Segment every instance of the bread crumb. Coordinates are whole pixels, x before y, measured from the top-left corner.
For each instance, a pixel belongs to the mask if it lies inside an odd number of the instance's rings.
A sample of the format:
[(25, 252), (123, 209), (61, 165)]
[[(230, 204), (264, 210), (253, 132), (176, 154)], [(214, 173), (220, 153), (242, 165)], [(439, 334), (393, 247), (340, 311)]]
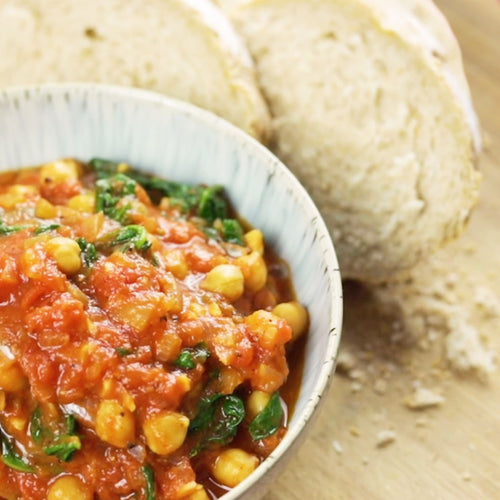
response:
[(366, 382), (367, 378), (366, 373), (362, 370), (358, 368), (355, 368), (348, 373), (349, 378), (352, 380), (362, 383)]
[(475, 304), (485, 317), (490, 318), (496, 317), (500, 316), (500, 301), (494, 292), (490, 288), (483, 285), (477, 285), (474, 290), (474, 298)]
[(354, 370), (357, 364), (357, 359), (354, 354), (350, 352), (345, 350), (341, 350), (339, 354), (337, 359), (336, 370), (339, 373), (349, 375), (350, 371)]
[(343, 452), (343, 448), (339, 441), (335, 440), (334, 440), (332, 444), (333, 448), (337, 454), (341, 455)]
[(387, 382), (385, 379), (379, 378), (375, 380), (373, 388), (376, 393), (382, 395), (386, 393), (387, 389)]
[(357, 381), (353, 381), (351, 384), (351, 392), (355, 393), (360, 392), (363, 387), (361, 383)]
[[(405, 280), (376, 287), (373, 291), (380, 306), (397, 314), (398, 320), (393, 323), (405, 333), (406, 338), (422, 350), (436, 353), (436, 366), (440, 365), (448, 368), (453, 372), (463, 374), (471, 373), (483, 379), (496, 370), (494, 354), (488, 349), (486, 338), (498, 328), (496, 324), (500, 318), (500, 300), (490, 288), (473, 280), (467, 275), (456, 269), (450, 269), (444, 253), (443, 263), (436, 254), (433, 260), (413, 270)], [(414, 356), (404, 366), (410, 371), (418, 368), (412, 365)], [(425, 367), (418, 367), (422, 373)]]
[(357, 427), (353, 426), (349, 429), (350, 434), (356, 437), (359, 437), (361, 435), (360, 431)]
[(418, 427), (425, 427), (428, 425), (429, 421), (426, 417), (420, 417), (416, 419), (415, 424)]
[(414, 389), (412, 394), (405, 399), (405, 405), (409, 408), (413, 410), (421, 410), (441, 405), (445, 400), (445, 398), (439, 394), (438, 394), (427, 388), (417, 385)]
[(462, 479), (467, 482), (471, 480), (471, 474), (468, 472), (464, 472), (462, 475)]
[(368, 465), (369, 463), (369, 458), (365, 456), (365, 457), (362, 458), (362, 464), (364, 465)]
[(475, 371), (479, 374), (484, 375), (491, 373), (495, 371), (495, 363), (493, 353), (488, 351), (481, 340), (478, 330), (465, 318), (460, 314), (449, 319), (450, 330), (446, 338), (445, 346), (447, 359), (454, 369), (461, 372)]
[(376, 445), (377, 448), (381, 448), (385, 447), (394, 442), (396, 438), (396, 434), (395, 431), (389, 429), (385, 429), (378, 432), (377, 436)]

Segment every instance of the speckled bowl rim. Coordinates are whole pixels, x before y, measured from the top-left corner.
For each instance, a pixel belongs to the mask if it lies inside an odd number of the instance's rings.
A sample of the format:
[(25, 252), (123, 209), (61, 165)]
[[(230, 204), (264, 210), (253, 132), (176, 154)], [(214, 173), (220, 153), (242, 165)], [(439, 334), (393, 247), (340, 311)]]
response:
[[(240, 129), (211, 112), (190, 104), (149, 90), (107, 84), (70, 82), (52, 84), (17, 86), (0, 89), (0, 106), (12, 101), (17, 106), (24, 101), (31, 99), (49, 99), (53, 96), (62, 95), (71, 100), (72, 93), (107, 94), (121, 98), (148, 101), (160, 106), (164, 106), (198, 121), (207, 127), (216, 128), (222, 133), (245, 145), (261, 157), (271, 175), (277, 168), (285, 176), (315, 229), (324, 260), (323, 272), (327, 274), (331, 287), (333, 305), (329, 321), (327, 348), (321, 361), (322, 365), (312, 393), (309, 397), (300, 415), (294, 414), (292, 425), (279, 445), (248, 478), (223, 496), (224, 500), (249, 499), (257, 499), (268, 490), (271, 470), (275, 468), (279, 461), (282, 466), (292, 457), (290, 451), (300, 445), (306, 436), (306, 432), (316, 416), (333, 378), (341, 336), (343, 315), (342, 281), (338, 262), (330, 235), (321, 215), (305, 189), (285, 165), (279, 160), (263, 145)], [(254, 497), (252, 489), (259, 482), (258, 495)], [(2, 139), (2, 133), (0, 129), (0, 144)]]

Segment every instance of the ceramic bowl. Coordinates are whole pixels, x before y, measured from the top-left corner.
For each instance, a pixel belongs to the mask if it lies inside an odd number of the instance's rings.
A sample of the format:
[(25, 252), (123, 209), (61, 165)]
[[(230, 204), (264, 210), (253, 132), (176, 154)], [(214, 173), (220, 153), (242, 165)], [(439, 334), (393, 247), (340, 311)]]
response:
[(0, 170), (40, 164), (62, 157), (74, 157), (85, 160), (96, 156), (129, 163), (136, 167), (177, 181), (224, 185), (238, 213), (264, 233), (267, 242), (289, 263), (299, 301), (308, 308), (311, 320), (306, 346), (304, 369), (300, 392), (285, 438), (275, 450), (253, 474), (224, 496), (224, 500), (255, 500), (262, 496), (305, 436), (333, 374), (341, 332), (342, 309), (341, 280), (334, 248), (322, 218), (307, 193), (287, 168), (263, 146), (235, 127), (209, 112), (147, 91), (94, 84), (65, 84), (0, 90)]

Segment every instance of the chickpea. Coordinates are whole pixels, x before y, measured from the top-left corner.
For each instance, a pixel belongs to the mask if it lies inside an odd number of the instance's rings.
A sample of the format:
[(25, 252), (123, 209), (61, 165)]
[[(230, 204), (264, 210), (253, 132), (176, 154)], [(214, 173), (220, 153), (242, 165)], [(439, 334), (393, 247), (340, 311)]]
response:
[(271, 398), (271, 394), (263, 391), (258, 390), (254, 390), (250, 395), (247, 400), (247, 404), (246, 404), (248, 416), (252, 419), (256, 417), (268, 404)]
[(210, 498), (205, 490), (202, 485), (201, 488), (195, 491), (187, 497), (186, 496), (184, 500), (210, 500), (211, 496)]
[(42, 219), (48, 219), (56, 217), (57, 213), (57, 208), (47, 200), (41, 197), (37, 202), (35, 208), (35, 216)]
[(244, 255), (235, 259), (235, 264), (239, 266), (243, 274), (245, 287), (250, 291), (254, 293), (262, 289), (266, 283), (267, 279), (267, 266), (261, 254), (253, 250), (250, 254)]
[(257, 467), (259, 463), (259, 459), (254, 455), (250, 454), (239, 448), (228, 448), (220, 453), (212, 467), (212, 473), (215, 479), (220, 483), (231, 488), (236, 486), (252, 473)]
[(189, 419), (182, 414), (170, 411), (163, 411), (149, 416), (143, 424), (143, 429), (146, 440), (149, 447), (153, 452), (162, 455), (166, 455), (178, 449), (183, 443), (186, 437), (188, 428), (190, 423)]
[(179, 488), (176, 493), (176, 498), (179, 500), (209, 500), (210, 498), (207, 493), (203, 485), (199, 484), (194, 481), (190, 481)]
[(5, 353), (0, 346), (0, 389), (7, 392), (15, 392), (21, 390), (28, 386), (28, 381), (19, 364)]
[(244, 240), (247, 246), (253, 251), (258, 253), (262, 256), (264, 253), (264, 240), (263, 235), (261, 231), (257, 229), (253, 229), (244, 234)]
[(290, 301), (292, 302), (281, 303), (275, 306), (272, 311), (276, 315), (286, 320), (292, 329), (293, 335), (291, 340), (294, 340), (304, 333), (307, 328), (309, 319), (306, 308), (296, 301)]
[(48, 163), (42, 166), (40, 171), (40, 175), (43, 182), (51, 182), (60, 183), (69, 180), (75, 180), (79, 178), (80, 169), (77, 162), (71, 159), (63, 159)]
[(82, 194), (73, 196), (68, 202), (67, 205), (68, 207), (81, 212), (90, 213), (94, 213), (95, 209), (95, 196), (90, 193), (86, 194)]
[(222, 294), (224, 296), (231, 301), (235, 301), (242, 296), (244, 289), (244, 277), (242, 271), (238, 266), (229, 264), (222, 264), (213, 268), (207, 275), (200, 285), (202, 289)]
[(46, 247), (47, 251), (55, 260), (60, 270), (67, 274), (75, 274), (81, 267), (80, 248), (77, 242), (70, 238), (62, 237), (55, 237), (48, 241)]
[(93, 496), (78, 477), (69, 475), (59, 476), (49, 489), (47, 496), (47, 500), (92, 500)]
[(115, 400), (103, 400), (99, 405), (96, 416), (95, 429), (97, 434), (101, 440), (105, 441), (114, 446), (124, 448), (130, 443), (134, 441), (135, 435), (135, 424), (133, 415), (131, 411), (125, 408)]

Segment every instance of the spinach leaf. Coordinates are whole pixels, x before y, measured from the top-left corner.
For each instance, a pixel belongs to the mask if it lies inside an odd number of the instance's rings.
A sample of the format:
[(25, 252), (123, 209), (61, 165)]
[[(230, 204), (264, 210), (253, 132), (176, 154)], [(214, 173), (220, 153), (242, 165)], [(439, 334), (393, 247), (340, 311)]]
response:
[(188, 370), (194, 369), (196, 366), (196, 364), (191, 353), (187, 350), (183, 350), (174, 362), (175, 365), (181, 368)]
[(76, 431), (77, 423), (75, 418), (73, 414), (67, 414), (65, 418), (66, 428), (66, 433), (69, 435), (74, 435)]
[(128, 225), (106, 234), (99, 239), (96, 243), (97, 248), (109, 249), (115, 246), (123, 245), (122, 247), (122, 251), (126, 251), (133, 248), (138, 251), (146, 251), (151, 247), (151, 243), (148, 238), (148, 232), (143, 226), (137, 225)]
[(277, 432), (279, 430), (283, 416), (283, 410), (278, 392), (274, 392), (268, 403), (265, 407), (253, 420), (250, 424), (249, 429), (250, 434), (253, 440), (260, 440), (270, 436)]
[(114, 245), (119, 245), (123, 244), (128, 243), (132, 244), (135, 249), (139, 251), (144, 251), (150, 248), (151, 244), (148, 238), (148, 233), (146, 229), (142, 226), (138, 225), (129, 225), (119, 230), (111, 244)]
[(244, 246), (243, 234), (243, 230), (241, 224), (235, 219), (222, 219), (222, 237), (225, 241), (239, 245)]
[(110, 160), (98, 158), (94, 158), (89, 161), (89, 165), (95, 172), (97, 176), (97, 179), (104, 179), (112, 176), (118, 173), (118, 167), (119, 163)]
[(91, 267), (98, 259), (98, 255), (97, 250), (94, 244), (89, 242), (85, 238), (81, 237), (76, 239), (76, 241), (81, 249), (81, 253), (84, 263), (87, 267)]
[(111, 177), (99, 179), (96, 183), (96, 212), (103, 211), (105, 215), (123, 224), (127, 221), (127, 213), (130, 208), (130, 204), (124, 204), (118, 206), (120, 201), (127, 196), (135, 195), (137, 183), (132, 179), (126, 175), (118, 173)]
[(209, 348), (205, 342), (201, 342), (193, 347), (189, 347), (182, 350), (177, 358), (174, 362), (175, 365), (181, 368), (189, 370), (195, 368), (197, 362), (203, 363), (210, 357), (211, 353)]
[(193, 211), (198, 205), (203, 188), (200, 186), (166, 180), (155, 177), (147, 178), (137, 180), (149, 193), (157, 191), (162, 195), (160, 196), (169, 197), (171, 206), (178, 206), (184, 214)]
[(201, 194), (197, 211), (197, 215), (211, 223), (212, 223), (217, 219), (223, 219), (227, 217), (227, 203), (224, 197), (223, 191), (223, 187), (217, 185), (204, 188)]
[(31, 415), (30, 424), (30, 433), (33, 440), (36, 444), (40, 444), (42, 442), (45, 435), (45, 431), (43, 427), (42, 420), (41, 410), (38, 405)]
[(227, 202), (224, 196), (223, 187), (218, 185), (206, 187), (201, 185), (194, 185), (167, 180), (162, 179), (154, 176), (150, 177), (133, 172), (128, 174), (151, 194), (151, 191), (157, 191), (163, 196), (168, 197), (172, 206), (179, 206), (184, 213), (192, 212), (211, 223), (218, 218), (222, 219), (227, 216)]
[[(126, 175), (119, 172), (119, 163), (103, 159), (95, 158), (89, 161), (90, 166), (96, 173), (98, 178), (96, 192), (96, 207), (97, 211), (103, 210), (105, 214), (123, 224), (126, 222), (129, 205), (117, 206), (124, 196), (134, 194), (136, 184), (140, 184), (157, 203), (161, 197), (168, 197), (171, 205), (179, 207), (183, 213), (195, 215), (208, 222), (209, 226), (202, 228), (207, 231), (208, 236), (213, 238), (220, 237), (225, 241), (243, 245), (243, 232), (239, 223), (234, 219), (227, 219), (228, 203), (224, 195), (224, 188), (219, 185), (210, 186), (196, 185), (168, 180), (145, 174), (133, 169), (127, 170)], [(222, 229), (218, 231), (210, 226), (218, 219), (222, 220)]]
[(35, 470), (21, 457), (15, 453), (12, 445), (10, 442), (8, 437), (0, 426), (0, 437), (2, 453), (1, 457), (1, 461), (7, 466), (15, 470), (22, 472), (26, 472), (31, 473)]
[(156, 488), (154, 476), (154, 471), (151, 466), (147, 464), (142, 467), (141, 469), (145, 479), (146, 487), (146, 500), (155, 500), (156, 496)]
[(65, 417), (66, 432), (58, 437), (56, 439), (52, 444), (44, 448), (44, 452), (48, 455), (52, 455), (56, 456), (62, 461), (67, 462), (72, 459), (74, 452), (81, 449), (81, 442), (80, 437), (76, 435), (77, 425), (74, 415), (68, 413)]
[(224, 395), (217, 393), (210, 396), (205, 396), (200, 399), (198, 406), (197, 413), (193, 419), (191, 419), (188, 431), (190, 433), (195, 433), (207, 428), (214, 417), (216, 408), (215, 406), (216, 402)]
[(6, 236), (24, 229), (26, 227), (19, 225), (15, 226), (17, 225), (12, 226), (6, 225), (1, 219), (0, 222), (0, 236)]
[[(129, 169), (126, 174), (130, 179), (139, 184), (151, 195), (154, 192), (166, 197), (170, 198), (172, 204), (180, 207), (185, 212), (192, 210), (198, 206), (203, 187), (163, 179), (155, 176), (144, 174), (134, 169)], [(98, 180), (109, 179), (119, 174), (119, 163), (101, 158), (94, 158), (89, 161), (89, 165), (96, 173)]]
[(60, 224), (56, 223), (52, 223), (54, 224), (49, 224), (40, 226), (34, 230), (33, 234), (36, 235), (42, 234), (42, 233), (51, 231), (56, 229), (60, 227)]
[(200, 438), (197, 445), (193, 447), (190, 453), (190, 457), (194, 457), (201, 451), (213, 445), (224, 445), (228, 443), (236, 436), (239, 426), (245, 417), (245, 408), (243, 402), (238, 396), (230, 395), (215, 394), (207, 398), (202, 398), (196, 417), (192, 420), (189, 429), (190, 434), (196, 432), (200, 433)]
[(56, 439), (57, 440), (53, 444), (44, 448), (44, 452), (48, 455), (54, 455), (58, 457), (61, 461), (67, 462), (71, 460), (73, 456), (74, 452), (81, 449), (81, 441), (79, 437), (75, 435), (65, 434)]
[(115, 348), (116, 353), (121, 357), (125, 357), (129, 355), (133, 354), (134, 351), (130, 348), (124, 347), (119, 347)]

